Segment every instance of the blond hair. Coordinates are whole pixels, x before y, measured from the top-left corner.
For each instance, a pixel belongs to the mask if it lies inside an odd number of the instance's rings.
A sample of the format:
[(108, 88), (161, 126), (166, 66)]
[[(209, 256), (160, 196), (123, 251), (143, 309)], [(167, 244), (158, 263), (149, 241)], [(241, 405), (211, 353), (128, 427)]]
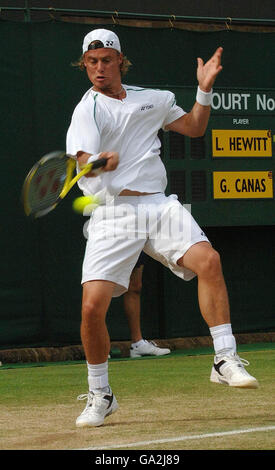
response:
[[(123, 56), (123, 58), (122, 62), (120, 66), (120, 71), (122, 76), (126, 75), (129, 69), (132, 64), (127, 58), (126, 56)], [(84, 59), (84, 53), (77, 61), (72, 63), (72, 66), (77, 67), (82, 71), (85, 70)], [(117, 53), (119, 54), (118, 50)]]

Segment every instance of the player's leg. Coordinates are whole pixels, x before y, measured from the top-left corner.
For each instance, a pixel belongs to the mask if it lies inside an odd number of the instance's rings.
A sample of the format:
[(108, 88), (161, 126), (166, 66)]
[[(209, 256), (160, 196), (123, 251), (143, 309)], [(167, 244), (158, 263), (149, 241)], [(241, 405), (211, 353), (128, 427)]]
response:
[(157, 223), (162, 229), (161, 233), (167, 237), (153, 237), (151, 232), (149, 239), (144, 248), (145, 252), (161, 262), (182, 279), (190, 280), (197, 275), (198, 281), (198, 295), (201, 314), (208, 325), (213, 339), (215, 354), (214, 364), (210, 379), (215, 382), (241, 387), (254, 388), (258, 386), (257, 380), (246, 372), (240, 359), (236, 353), (236, 342), (232, 332), (229, 303), (226, 285), (224, 279), (220, 257), (216, 250), (211, 246), (208, 239), (190, 213), (172, 196), (160, 196), (159, 205), (161, 212)]
[(190, 247), (184, 256), (177, 261), (178, 265), (189, 269), (197, 274), (198, 282), (198, 296), (201, 314), (210, 328), (217, 325), (229, 323), (230, 321), (230, 311), (227, 290), (224, 278), (219, 253), (207, 242), (199, 242)]
[(110, 339), (105, 320), (107, 311), (112, 297), (115, 284), (108, 281), (95, 281), (84, 282), (83, 287), (82, 310), (81, 333), (81, 338), (87, 363), (88, 371), (88, 381), (89, 389), (88, 394), (79, 396), (79, 399), (87, 399), (87, 404), (84, 410), (75, 422), (78, 427), (93, 426), (100, 426), (103, 422), (105, 417), (116, 411), (118, 407), (116, 399), (109, 385), (108, 372), (108, 354), (110, 350)]
[(142, 283), (143, 265), (138, 266), (140, 267), (135, 267), (132, 272), (129, 285), (128, 290), (123, 297), (123, 301), (124, 311), (127, 318), (129, 328), (132, 342), (135, 343), (142, 340), (142, 336), (140, 320), (140, 316), (141, 300), (140, 301), (142, 287)]
[(107, 281), (99, 281), (95, 280), (86, 282), (83, 284), (82, 307), (81, 330), (81, 337), (86, 359), (88, 363), (99, 364), (104, 362), (107, 360), (110, 347), (110, 339), (105, 320), (107, 311), (111, 301), (114, 288), (114, 283)]
[(124, 295), (124, 311), (127, 318), (130, 331), (131, 339), (130, 357), (134, 358), (144, 356), (156, 356), (169, 354), (171, 351), (167, 348), (160, 348), (155, 342), (144, 340), (141, 329), (141, 321), (140, 317), (141, 309), (141, 301), (142, 281), (144, 265), (146, 259), (146, 255), (142, 252), (136, 265), (132, 272), (130, 279), (128, 290)]
[(241, 360), (236, 353), (236, 343), (235, 338), (232, 333), (228, 295), (219, 254), (206, 242), (201, 242), (191, 246), (184, 256), (178, 260), (178, 265), (189, 269), (197, 274), (198, 282), (198, 294), (200, 309), (202, 315), (209, 327), (213, 340), (215, 352), (214, 364), (211, 373), (210, 380), (217, 383), (223, 383), (234, 387), (251, 388), (258, 388), (258, 381), (253, 377), (244, 369), (243, 365), (248, 365), (247, 362)]

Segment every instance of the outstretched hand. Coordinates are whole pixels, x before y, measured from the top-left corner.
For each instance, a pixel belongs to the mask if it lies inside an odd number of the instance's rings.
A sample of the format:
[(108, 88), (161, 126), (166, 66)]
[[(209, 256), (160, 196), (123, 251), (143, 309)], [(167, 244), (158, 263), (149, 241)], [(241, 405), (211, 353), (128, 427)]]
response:
[(205, 92), (209, 92), (213, 86), (217, 76), (221, 72), (222, 68), (221, 61), (221, 57), (223, 52), (223, 48), (219, 47), (215, 52), (211, 58), (210, 58), (205, 64), (201, 58), (197, 58), (197, 65), (198, 63), (197, 72), (197, 78), (199, 85), (200, 89)]

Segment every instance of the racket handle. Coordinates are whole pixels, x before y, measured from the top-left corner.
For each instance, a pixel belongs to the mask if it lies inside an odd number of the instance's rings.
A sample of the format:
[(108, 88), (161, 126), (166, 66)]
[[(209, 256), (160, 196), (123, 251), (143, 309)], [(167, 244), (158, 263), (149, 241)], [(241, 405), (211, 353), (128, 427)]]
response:
[(92, 170), (105, 166), (107, 162), (107, 159), (105, 158), (99, 158), (99, 159), (94, 161), (92, 164)]

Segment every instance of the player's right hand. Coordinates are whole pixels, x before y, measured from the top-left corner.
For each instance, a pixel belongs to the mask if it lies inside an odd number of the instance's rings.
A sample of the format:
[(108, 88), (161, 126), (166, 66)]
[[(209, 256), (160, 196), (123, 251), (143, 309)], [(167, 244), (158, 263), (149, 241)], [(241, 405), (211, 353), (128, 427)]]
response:
[(113, 152), (111, 151), (109, 152), (102, 152), (99, 156), (99, 158), (105, 158), (107, 159), (107, 163), (106, 164), (102, 169), (104, 171), (112, 171), (116, 169), (118, 165), (119, 161), (119, 155), (117, 152)]
[[(101, 168), (94, 171), (93, 170), (86, 174), (85, 177), (94, 177), (98, 175), (100, 171), (112, 171), (116, 169), (118, 165), (119, 161), (119, 154), (116, 152), (109, 151), (111, 152), (102, 152), (99, 154), (99, 158), (106, 158), (107, 162), (105, 166)], [(77, 160), (80, 167), (86, 165), (88, 160), (91, 155), (85, 152), (81, 151), (80, 150), (77, 154)]]

